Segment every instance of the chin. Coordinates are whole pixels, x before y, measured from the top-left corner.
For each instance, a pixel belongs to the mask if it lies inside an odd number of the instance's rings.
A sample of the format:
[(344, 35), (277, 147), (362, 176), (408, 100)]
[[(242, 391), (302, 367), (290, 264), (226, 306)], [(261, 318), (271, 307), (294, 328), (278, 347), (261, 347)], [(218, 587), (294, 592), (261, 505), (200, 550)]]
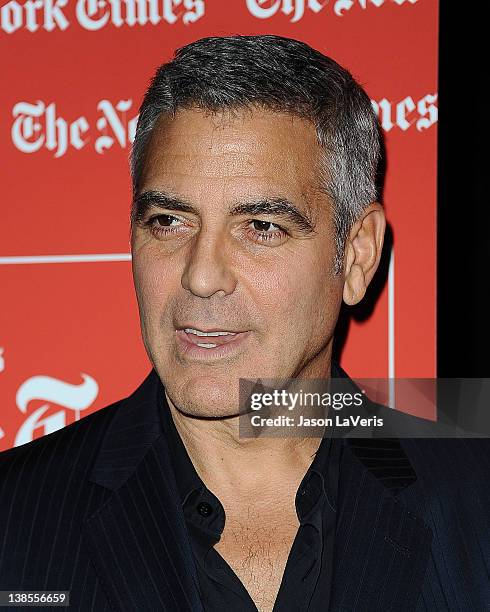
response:
[(167, 392), (174, 405), (181, 411), (186, 414), (197, 417), (230, 417), (239, 415), (239, 384), (238, 379), (224, 378), (207, 375), (194, 376), (182, 382), (174, 381), (168, 381)]

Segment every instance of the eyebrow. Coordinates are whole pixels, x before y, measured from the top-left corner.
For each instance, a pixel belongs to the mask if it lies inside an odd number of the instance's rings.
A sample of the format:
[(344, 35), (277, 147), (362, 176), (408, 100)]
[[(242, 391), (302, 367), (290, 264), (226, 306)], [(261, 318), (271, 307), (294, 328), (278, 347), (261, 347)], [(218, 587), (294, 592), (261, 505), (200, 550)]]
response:
[[(285, 198), (260, 198), (252, 201), (236, 203), (228, 209), (228, 214), (232, 216), (241, 215), (266, 215), (284, 218), (306, 234), (313, 232), (314, 226), (309, 217), (294, 204)], [(199, 209), (192, 204), (170, 194), (156, 190), (148, 190), (141, 193), (133, 200), (131, 214), (131, 223), (141, 222), (150, 209), (164, 209), (179, 212), (184, 212), (199, 215)]]

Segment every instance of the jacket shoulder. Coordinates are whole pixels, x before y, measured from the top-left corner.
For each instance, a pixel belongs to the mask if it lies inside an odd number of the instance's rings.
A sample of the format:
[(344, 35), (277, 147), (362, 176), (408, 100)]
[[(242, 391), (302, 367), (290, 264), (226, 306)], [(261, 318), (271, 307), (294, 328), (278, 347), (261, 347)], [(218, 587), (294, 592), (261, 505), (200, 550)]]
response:
[(385, 461), (399, 461), (400, 452), (394, 449), (399, 448), (406, 457), (420, 485), (425, 485), (428, 491), (443, 490), (447, 488), (453, 491), (471, 491), (472, 487), (484, 488), (490, 472), (490, 439), (452, 425), (429, 420), (395, 410), (383, 405), (371, 402), (370, 413), (383, 420), (383, 427), (372, 431), (372, 437), (365, 438), (360, 431), (360, 439), (355, 439), (352, 443), (357, 450), (356, 454), (368, 459), (372, 453), (377, 458), (383, 448), (386, 456)]
[(478, 481), (484, 482), (490, 470), (490, 438), (480, 437), (476, 434), (462, 429), (456, 426), (421, 418), (385, 407), (383, 407), (382, 414), (388, 426), (387, 431), (397, 438), (411, 462), (419, 477), (429, 481), (447, 482), (452, 481), (460, 485)]
[(65, 473), (87, 475), (91, 469), (108, 430), (116, 415), (127, 414), (129, 425), (137, 420), (140, 406), (148, 401), (158, 381), (158, 376), (153, 369), (145, 379), (132, 394), (93, 412), (70, 425), (20, 446), (9, 449), (0, 453), (0, 493), (8, 483), (15, 483), (17, 478), (31, 474), (40, 474), (52, 470)]
[(117, 411), (126, 399), (122, 399), (97, 410), (83, 417), (79, 420), (63, 428), (19, 446), (0, 452), (0, 485), (5, 483), (5, 478), (10, 479), (20, 472), (25, 474), (33, 468), (47, 467), (52, 464), (60, 465), (67, 470), (75, 464), (89, 468), (91, 463), (109, 425)]
[(417, 472), (419, 478), (432, 483), (451, 482), (458, 485), (458, 488), (470, 488), (476, 484), (486, 485), (490, 471), (490, 438), (466, 438), (407, 438), (399, 440)]

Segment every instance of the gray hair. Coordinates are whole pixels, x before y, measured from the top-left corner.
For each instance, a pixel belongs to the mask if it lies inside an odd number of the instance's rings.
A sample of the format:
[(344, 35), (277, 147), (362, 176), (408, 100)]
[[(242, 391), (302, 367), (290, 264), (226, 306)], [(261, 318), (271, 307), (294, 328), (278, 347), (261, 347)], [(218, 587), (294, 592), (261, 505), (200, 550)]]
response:
[(369, 97), (348, 71), (331, 59), (303, 42), (275, 35), (236, 36), (202, 38), (177, 50), (172, 61), (165, 63), (158, 68), (143, 99), (131, 154), (131, 170), (134, 196), (138, 191), (148, 142), (158, 119), (162, 113), (173, 115), (179, 109), (195, 107), (215, 112), (227, 109), (262, 107), (295, 115), (313, 121), (318, 141), (324, 152), (320, 179), (322, 188), (333, 202), (336, 252), (334, 267), (336, 274), (342, 270), (345, 241), (352, 225), (367, 206), (377, 198), (376, 180), (381, 148), (381, 139), (378, 121)]

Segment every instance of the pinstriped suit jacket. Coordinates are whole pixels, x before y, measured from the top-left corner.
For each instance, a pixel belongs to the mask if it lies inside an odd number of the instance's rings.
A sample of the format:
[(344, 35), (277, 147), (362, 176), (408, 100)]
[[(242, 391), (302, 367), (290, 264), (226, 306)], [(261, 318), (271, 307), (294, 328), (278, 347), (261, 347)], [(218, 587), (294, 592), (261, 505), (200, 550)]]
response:
[[(120, 610), (201, 611), (197, 577), (166, 444), (155, 398), (160, 381), (154, 369), (139, 388), (128, 398), (100, 410), (63, 429), (0, 454), (0, 590), (70, 590), (70, 609), (87, 611)], [(330, 610), (348, 612), (389, 611), (490, 611), (490, 440), (480, 439), (343, 439), (332, 589)], [(378, 405), (378, 415), (396, 421), (404, 416)], [(338, 367), (336, 375), (347, 376)]]

